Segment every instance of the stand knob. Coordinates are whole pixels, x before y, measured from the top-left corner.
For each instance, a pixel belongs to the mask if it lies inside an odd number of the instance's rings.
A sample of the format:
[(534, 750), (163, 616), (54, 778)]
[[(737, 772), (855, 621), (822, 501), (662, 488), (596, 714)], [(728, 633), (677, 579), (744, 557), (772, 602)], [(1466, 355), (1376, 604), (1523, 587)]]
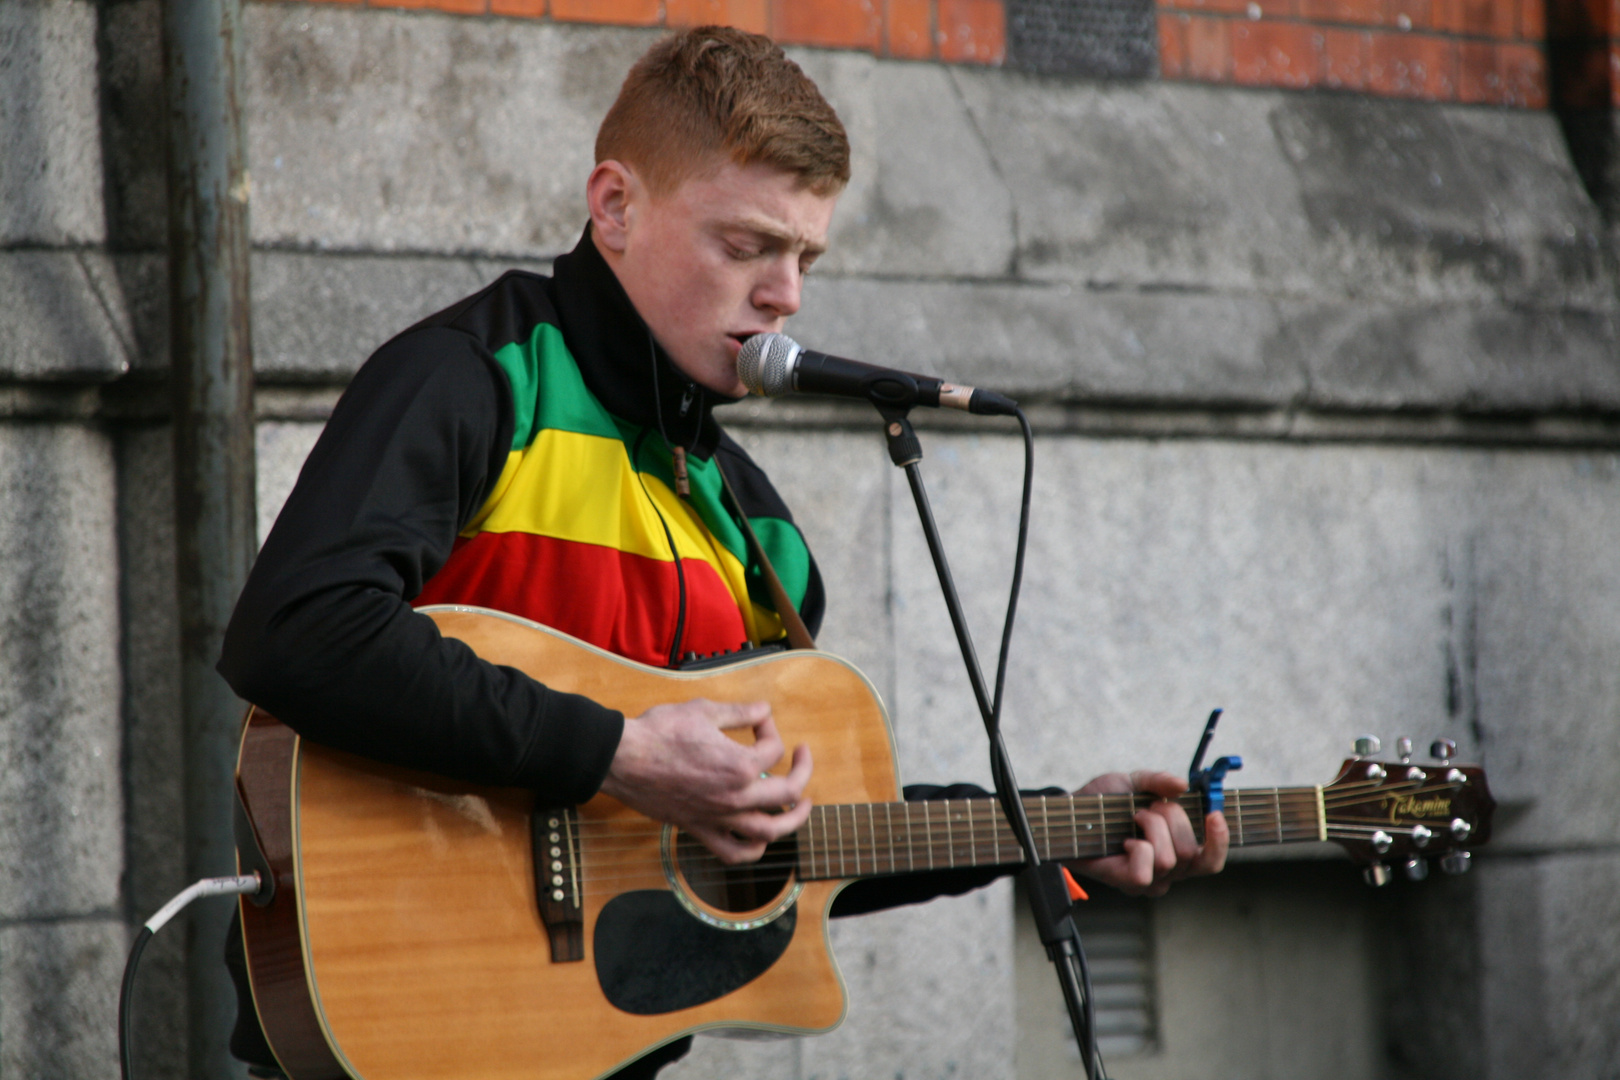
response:
[(1363, 735), (1356, 738), (1354, 745), (1355, 754), (1359, 757), (1366, 757), (1379, 753), (1381, 746), (1380, 740), (1376, 736), (1370, 735)]

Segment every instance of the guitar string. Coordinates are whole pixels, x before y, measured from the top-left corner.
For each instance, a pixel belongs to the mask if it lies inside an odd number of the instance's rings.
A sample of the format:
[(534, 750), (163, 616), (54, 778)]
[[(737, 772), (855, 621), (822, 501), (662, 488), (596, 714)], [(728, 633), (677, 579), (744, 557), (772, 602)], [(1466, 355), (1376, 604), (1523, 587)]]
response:
[[(937, 834), (966, 826), (975, 827), (990, 826), (996, 839), (990, 845), (1010, 842), (1010, 833), (998, 808), (989, 800), (944, 800), (931, 805), (947, 807), (944, 822), (937, 811), (926, 820), (895, 831), (931, 842)], [(1227, 817), (1241, 822), (1246, 832), (1250, 822), (1276, 818), (1280, 812), (1303, 815), (1315, 823), (1316, 815), (1314, 792), (1289, 792), (1258, 800), (1259, 805), (1248, 806), (1236, 799), (1229, 803)], [(1055, 832), (1073, 831), (1076, 827), (1133, 821), (1135, 814), (1154, 802), (1122, 796), (1105, 801), (1102, 815), (1085, 806), (1083, 815), (1061, 811), (1057, 825), (1042, 826)], [(635, 838), (635, 834), (658, 835), (662, 826), (644, 819), (635, 821), (587, 820), (574, 822), (577, 836), (593, 839), (598, 851), (612, 849), (601, 837), (614, 834)], [(827, 813), (836, 809), (833, 805), (815, 808), (823, 814), (814, 826), (832, 835), (841, 831), (856, 835), (863, 829), (855, 820), (840, 830), (840, 822), (826, 822)], [(1324, 806), (1336, 810), (1386, 801), (1382, 793), (1376, 799), (1363, 796), (1324, 799)], [(914, 804), (837, 804), (838, 810), (845, 806), (914, 806)], [(869, 815), (868, 833), (875, 827), (875, 815)], [(890, 833), (887, 819), (882, 827), (885, 838)], [(808, 822), (799, 832), (812, 827)], [(1251, 793), (1259, 789), (1244, 789)]]
[[(707, 860), (685, 864), (682, 871), (689, 881), (700, 884), (715, 880), (729, 879), (740, 871), (785, 871), (801, 865), (805, 860), (798, 856), (767, 858), (733, 867)], [(1254, 832), (1258, 843), (1261, 835), (1274, 834), (1278, 843), (1290, 839), (1310, 839), (1319, 833), (1313, 813), (1310, 820), (1274, 824), (1276, 813), (1258, 808), (1242, 814), (1242, 818), (1266, 822), (1264, 830), (1246, 825), (1245, 832)], [(852, 837), (842, 846), (846, 865), (858, 855), (875, 874), (882, 863), (890, 863), (885, 872), (895, 872), (900, 860), (885, 860), (884, 849), (889, 847), (887, 835), (871, 834), (869, 840)], [(614, 867), (610, 852), (593, 849), (589, 854), (597, 869), (586, 871), (585, 882), (600, 882), (627, 877), (663, 877), (645, 865), (646, 853), (641, 851), (637, 869), (626, 875), (605, 873)], [(957, 843), (949, 853), (950, 857), (964, 856), (968, 864), (993, 865), (998, 846), (980, 837), (972, 845)], [(1360, 840), (1385, 824), (1335, 824), (1327, 827), (1330, 838)], [(1060, 858), (1088, 858), (1107, 853), (1110, 846), (1129, 837), (1124, 831), (1113, 833), (1105, 829), (1103, 836), (1086, 839), (1100, 841), (1100, 851), (1077, 850), (1074, 855), (1060, 854)], [(1070, 831), (1059, 826), (1039, 829), (1051, 850), (1065, 853), (1073, 848), (1072, 837), (1066, 842), (1055, 835)], [(643, 826), (647, 837), (641, 848), (658, 845), (661, 829)], [(836, 850), (832, 844), (821, 844), (812, 849), (830, 862)], [(999, 846), (1010, 847), (1010, 833)], [(1129, 822), (1117, 821), (1112, 824), (1130, 827)], [(1399, 833), (1403, 826), (1396, 824), (1389, 825)], [(1409, 827), (1422, 822), (1408, 822)]]

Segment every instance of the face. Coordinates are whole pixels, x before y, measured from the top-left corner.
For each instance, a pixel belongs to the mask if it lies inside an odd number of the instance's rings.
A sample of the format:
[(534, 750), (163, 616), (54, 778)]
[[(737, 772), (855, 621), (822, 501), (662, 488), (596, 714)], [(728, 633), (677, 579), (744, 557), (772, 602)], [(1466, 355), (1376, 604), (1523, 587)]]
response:
[(728, 161), (711, 175), (689, 178), (673, 191), (654, 198), (627, 166), (607, 160), (593, 170), (588, 186), (595, 242), (661, 346), (694, 382), (729, 396), (746, 393), (735, 368), (742, 341), (754, 333), (781, 331), (787, 318), (799, 309), (804, 276), (824, 248), (837, 195), (818, 195), (799, 186), (795, 175), (768, 165), (739, 166)]

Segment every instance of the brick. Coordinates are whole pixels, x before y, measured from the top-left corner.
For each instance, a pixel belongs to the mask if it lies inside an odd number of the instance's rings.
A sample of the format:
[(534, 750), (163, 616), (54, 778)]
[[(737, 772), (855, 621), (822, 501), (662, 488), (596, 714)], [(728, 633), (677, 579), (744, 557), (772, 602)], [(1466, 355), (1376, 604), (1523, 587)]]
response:
[(534, 18), (543, 17), (547, 12), (547, 0), (490, 0), (490, 13), (499, 16)]
[(1169, 0), (1161, 6), (1192, 12), (1197, 11), (1212, 13), (1243, 14), (1247, 12), (1248, 0)]
[(1525, 44), (1506, 44), (1498, 47), (1498, 68), (1503, 84), (1502, 103), (1535, 109), (1545, 108), (1549, 101), (1548, 78), (1546, 58), (1541, 47)]
[(933, 23), (933, 5), (931, 0), (887, 0), (885, 15), (885, 49), (889, 56), (914, 59), (932, 59), (936, 54)]
[(1230, 20), (1200, 16), (1189, 16), (1186, 25), (1184, 74), (1186, 78), (1204, 81), (1225, 82), (1231, 79)]
[(877, 50), (880, 44), (881, 21), (878, 0), (818, 0), (812, 3), (805, 0), (773, 0), (771, 8), (773, 35), (780, 41), (787, 43)]
[(1322, 39), (1320, 30), (1307, 24), (1259, 21), (1236, 23), (1231, 30), (1232, 74), (1234, 82), (1245, 85), (1277, 86), (1300, 88), (1312, 85), (1317, 80)]
[(622, 25), (657, 25), (661, 20), (660, 0), (551, 0), (551, 14), (553, 18), (562, 21), (575, 21)]
[(1322, 28), (1321, 85), (1334, 89), (1361, 90), (1365, 87), (1369, 37), (1366, 32), (1332, 28)]
[(1317, 22), (1346, 23), (1358, 25), (1382, 25), (1386, 20), (1385, 0), (1299, 0), (1299, 13), (1302, 18)]
[(1460, 42), (1458, 46), (1458, 68), (1457, 101), (1474, 104), (1499, 104), (1503, 96), (1503, 87), (1499, 67), (1497, 46), (1487, 42)]
[(1464, 35), (1490, 37), (1506, 40), (1514, 36), (1517, 11), (1514, 0), (1434, 0), (1434, 24), (1436, 28)]
[(1546, 35), (1546, 0), (1517, 0), (1517, 34), (1520, 39), (1530, 41), (1542, 41)]
[(940, 59), (948, 61), (1000, 64), (1005, 56), (1005, 12), (1002, 0), (938, 0), (937, 13), (938, 24), (937, 33)]
[(1454, 101), (1456, 90), (1456, 42), (1443, 38), (1386, 31), (1371, 34), (1366, 86), (1372, 93), (1437, 101)]
[(1252, 16), (1254, 9), (1258, 8), (1262, 18), (1284, 18), (1296, 15), (1299, 0), (1251, 0), (1252, 4), (1245, 4), (1245, 13)]
[(484, 14), (487, 9), (487, 0), (372, 0), (372, 6), (381, 8), (435, 10), (457, 14)]
[(1434, 12), (1433, 0), (1387, 0), (1386, 13), (1386, 24), (1394, 26), (1401, 30), (1426, 29), (1432, 27)]
[(1157, 18), (1159, 43), (1160, 77), (1164, 79), (1182, 79), (1186, 61), (1186, 25), (1189, 19), (1184, 15), (1166, 14), (1161, 11)]
[(671, 26), (725, 25), (754, 33), (768, 33), (767, 0), (665, 0), (665, 23)]

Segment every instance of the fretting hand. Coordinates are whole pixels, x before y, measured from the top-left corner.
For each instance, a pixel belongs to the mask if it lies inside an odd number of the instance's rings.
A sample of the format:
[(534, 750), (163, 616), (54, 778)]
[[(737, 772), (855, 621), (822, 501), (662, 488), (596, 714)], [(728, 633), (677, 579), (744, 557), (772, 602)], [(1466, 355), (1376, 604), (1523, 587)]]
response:
[[(813, 765), (808, 745), (795, 747), (787, 776), (766, 774), (784, 757), (785, 748), (775, 726), (768, 702), (728, 703), (697, 699), (683, 703), (660, 705), (625, 721), (624, 733), (601, 791), (647, 816), (687, 830), (725, 863), (736, 864), (759, 859), (768, 843), (794, 832), (807, 820), (811, 804), (803, 795)], [(738, 742), (722, 732), (750, 728), (755, 736), (752, 745)]]
[(1187, 790), (1186, 781), (1172, 773), (1139, 770), (1130, 774), (1112, 773), (1096, 777), (1080, 788), (1077, 794), (1110, 794), (1149, 793), (1162, 797), (1134, 814), (1143, 836), (1126, 840), (1123, 854), (1068, 864), (1076, 871), (1132, 895), (1163, 896), (1173, 881), (1186, 877), (1217, 873), (1224, 867), (1229, 843), (1228, 827), (1221, 813), (1211, 813), (1205, 817), (1205, 843), (1197, 843), (1189, 818), (1176, 798)]

